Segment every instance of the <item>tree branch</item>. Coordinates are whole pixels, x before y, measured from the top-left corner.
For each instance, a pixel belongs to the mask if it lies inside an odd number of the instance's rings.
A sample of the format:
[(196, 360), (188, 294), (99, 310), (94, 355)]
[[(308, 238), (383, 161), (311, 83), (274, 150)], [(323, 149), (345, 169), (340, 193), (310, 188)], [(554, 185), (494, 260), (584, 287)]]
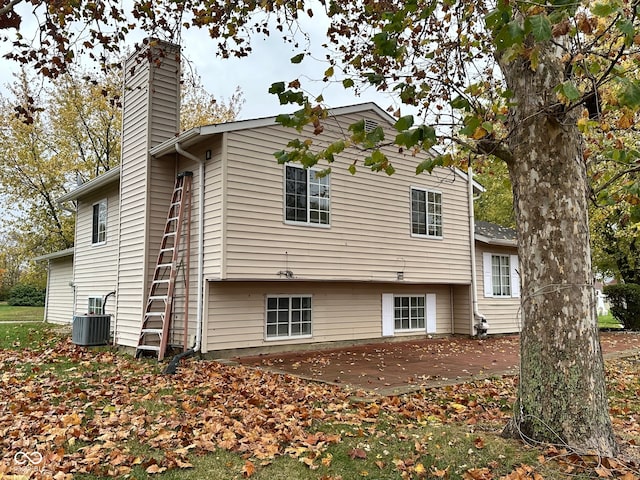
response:
[(492, 155), (502, 160), (508, 165), (514, 162), (513, 154), (510, 149), (501, 141), (490, 139), (481, 139), (473, 144), (467, 142), (457, 137), (444, 137), (452, 141), (477, 154), (486, 155)]
[(3, 16), (7, 14), (12, 11), (13, 11), (14, 7), (23, 1), (24, 0), (13, 0), (8, 3), (8, 4), (1, 8), (0, 9), (0, 16)]

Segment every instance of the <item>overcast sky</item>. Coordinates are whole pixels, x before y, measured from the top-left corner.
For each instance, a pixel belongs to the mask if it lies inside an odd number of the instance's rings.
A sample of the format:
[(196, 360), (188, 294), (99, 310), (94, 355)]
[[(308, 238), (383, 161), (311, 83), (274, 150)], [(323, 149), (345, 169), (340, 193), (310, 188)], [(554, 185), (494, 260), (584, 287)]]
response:
[[(194, 28), (183, 32), (182, 47), (183, 55), (195, 68), (202, 78), (205, 88), (217, 98), (226, 101), (239, 86), (244, 95), (245, 101), (240, 114), (240, 119), (263, 117), (294, 110), (292, 106), (280, 107), (277, 96), (267, 93), (271, 84), (278, 81), (290, 81), (299, 77), (305, 87), (309, 87), (314, 96), (322, 93), (328, 105), (334, 107), (375, 100), (385, 110), (391, 103), (389, 99), (371, 90), (358, 97), (351, 90), (345, 91), (340, 84), (329, 85), (320, 81), (309, 83), (309, 79), (320, 80), (329, 64), (307, 57), (299, 65), (291, 65), (290, 58), (302, 52), (302, 48), (295, 48), (291, 45), (285, 45), (275, 28), (271, 36), (267, 38), (257, 35), (252, 40), (253, 53), (248, 57), (240, 59), (222, 59), (216, 55), (215, 42), (209, 38), (207, 32)], [(328, 20), (317, 11), (312, 20), (302, 17), (302, 25), (305, 31), (311, 34), (314, 56), (319, 59), (323, 59), (326, 53), (322, 49)], [(17, 65), (11, 61), (0, 59), (0, 93), (6, 94), (6, 85), (13, 81), (12, 74), (18, 70)], [(123, 46), (122, 50), (130, 48), (143, 37), (143, 33), (133, 33)], [(22, 33), (26, 32), (34, 20), (27, 15), (23, 16)], [(0, 45), (0, 53), (6, 53), (9, 44)]]

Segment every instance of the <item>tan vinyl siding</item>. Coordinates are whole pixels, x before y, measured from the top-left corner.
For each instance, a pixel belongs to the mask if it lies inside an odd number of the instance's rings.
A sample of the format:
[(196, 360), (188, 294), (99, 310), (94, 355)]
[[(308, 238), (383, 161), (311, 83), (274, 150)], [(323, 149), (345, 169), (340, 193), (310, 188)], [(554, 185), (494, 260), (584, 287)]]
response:
[(47, 301), (44, 321), (55, 323), (71, 323), (73, 316), (73, 310), (74, 292), (73, 288), (70, 284), (73, 280), (73, 255), (49, 260), (47, 287)]
[(179, 89), (179, 65), (175, 57), (176, 49), (160, 41), (159, 47), (164, 49), (164, 58), (161, 62), (141, 63), (136, 65), (133, 75), (130, 68), (136, 63), (136, 56), (130, 58), (125, 70), (127, 76), (124, 100), (123, 127), (123, 161), (121, 167), (121, 212), (117, 315), (117, 343), (134, 347), (137, 343), (148, 286), (155, 262), (175, 180), (175, 164), (169, 158), (162, 162), (150, 160), (148, 153), (149, 148), (175, 135), (178, 129)]
[[(75, 314), (88, 314), (88, 298), (98, 296), (102, 297), (116, 289), (117, 283), (119, 207), (118, 202), (118, 184), (114, 183), (103, 191), (83, 198), (78, 201), (74, 261), (74, 279), (76, 294)], [(103, 244), (92, 245), (92, 231), (93, 205), (106, 199), (107, 207), (106, 242)], [(107, 306), (107, 313), (114, 313), (114, 302)]]
[[(398, 271), (404, 271), (405, 282), (452, 283), (470, 283), (468, 219), (465, 181), (450, 169), (436, 169), (432, 175), (415, 176), (417, 157), (400, 155), (392, 149), (385, 150), (397, 172), (390, 177), (383, 173), (373, 173), (361, 164), (364, 154), (351, 151), (341, 155), (332, 166), (331, 183), (331, 219), (329, 228), (286, 224), (284, 220), (284, 168), (276, 163), (273, 152), (283, 147), (296, 132), (275, 126), (229, 133), (225, 184), (226, 200), (225, 269), (221, 278), (234, 279), (278, 279), (278, 272), (289, 269), (298, 279), (394, 281)], [(411, 203), (410, 190), (412, 186), (441, 192), (443, 208), (443, 239), (419, 238), (411, 235)], [(326, 138), (337, 139), (339, 132), (363, 116), (340, 117), (340, 128), (335, 120), (329, 120), (325, 129)], [(357, 158), (359, 162), (359, 172), (353, 177), (346, 169)], [(369, 117), (380, 119), (370, 112)]]
[(462, 286), (453, 286), (452, 289), (453, 292), (454, 328), (453, 334), (468, 335), (473, 335), (474, 333), (472, 325), (473, 321), (473, 316), (471, 295), (472, 287), (469, 285), (464, 285)]
[[(208, 297), (204, 352), (254, 347), (286, 349), (290, 345), (339, 341), (354, 341), (380, 338), (382, 334), (382, 294), (387, 293), (406, 295), (436, 294), (436, 325), (438, 334), (450, 333), (452, 311), (449, 287), (440, 285), (406, 285), (369, 283), (317, 282), (209, 282), (208, 287)], [(312, 295), (312, 338), (265, 339), (266, 299), (267, 295), (286, 295)], [(404, 334), (398, 332), (395, 336), (416, 336), (415, 332)]]
[(222, 168), (223, 162), (223, 138), (217, 136), (214, 141), (201, 151), (195, 152), (199, 159), (204, 157), (206, 150), (211, 150), (211, 159), (206, 161), (205, 197), (204, 202), (205, 215), (204, 224), (204, 278), (221, 278), (222, 262), (222, 241), (224, 225), (223, 209), (224, 209)]
[(476, 247), (476, 257), (478, 307), (481, 314), (485, 316), (489, 325), (488, 334), (498, 334), (515, 333), (520, 332), (521, 328), (520, 301), (520, 297), (485, 297), (484, 288), (483, 261), (483, 253), (487, 252), (498, 255), (514, 255), (518, 252), (515, 248), (487, 245), (477, 242)]

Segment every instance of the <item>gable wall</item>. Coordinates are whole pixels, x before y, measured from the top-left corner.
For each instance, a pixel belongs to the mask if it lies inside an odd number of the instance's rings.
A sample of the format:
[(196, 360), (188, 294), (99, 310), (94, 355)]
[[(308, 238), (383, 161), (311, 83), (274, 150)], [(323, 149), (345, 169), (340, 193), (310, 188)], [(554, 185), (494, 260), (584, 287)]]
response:
[[(400, 155), (387, 148), (386, 153), (394, 158), (395, 174), (390, 177), (383, 173), (371, 173), (362, 163), (363, 154), (351, 151), (343, 155), (334, 163), (331, 178), (331, 228), (290, 225), (284, 224), (284, 168), (276, 163), (273, 152), (282, 148), (295, 135), (295, 131), (275, 126), (229, 133), (224, 187), (227, 201), (225, 209), (225, 265), (221, 278), (279, 279), (278, 272), (288, 269), (299, 279), (396, 281), (398, 271), (404, 271), (405, 282), (451, 283), (470, 284), (470, 265), (466, 181), (448, 169), (436, 169), (433, 175), (414, 175), (419, 158)], [(413, 238), (410, 232), (410, 186), (434, 189), (443, 193), (443, 239)], [(329, 121), (324, 133), (334, 139), (352, 123), (363, 117), (359, 114), (341, 118), (340, 123)], [(360, 159), (358, 173), (353, 177), (346, 169), (355, 159)], [(366, 116), (381, 121), (373, 112)], [(215, 272), (207, 269), (207, 275), (213, 276)]]

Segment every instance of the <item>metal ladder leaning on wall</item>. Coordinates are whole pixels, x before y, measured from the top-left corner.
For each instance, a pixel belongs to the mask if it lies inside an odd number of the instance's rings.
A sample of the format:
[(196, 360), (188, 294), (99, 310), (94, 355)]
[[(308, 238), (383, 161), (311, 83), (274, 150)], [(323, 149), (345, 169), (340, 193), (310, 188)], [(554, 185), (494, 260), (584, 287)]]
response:
[(156, 352), (158, 361), (163, 359), (167, 349), (168, 337), (170, 332), (172, 311), (182, 238), (183, 222), (188, 238), (190, 229), (191, 193), (193, 172), (182, 172), (177, 176), (157, 259), (144, 313), (138, 344), (135, 355), (137, 359), (145, 352)]

